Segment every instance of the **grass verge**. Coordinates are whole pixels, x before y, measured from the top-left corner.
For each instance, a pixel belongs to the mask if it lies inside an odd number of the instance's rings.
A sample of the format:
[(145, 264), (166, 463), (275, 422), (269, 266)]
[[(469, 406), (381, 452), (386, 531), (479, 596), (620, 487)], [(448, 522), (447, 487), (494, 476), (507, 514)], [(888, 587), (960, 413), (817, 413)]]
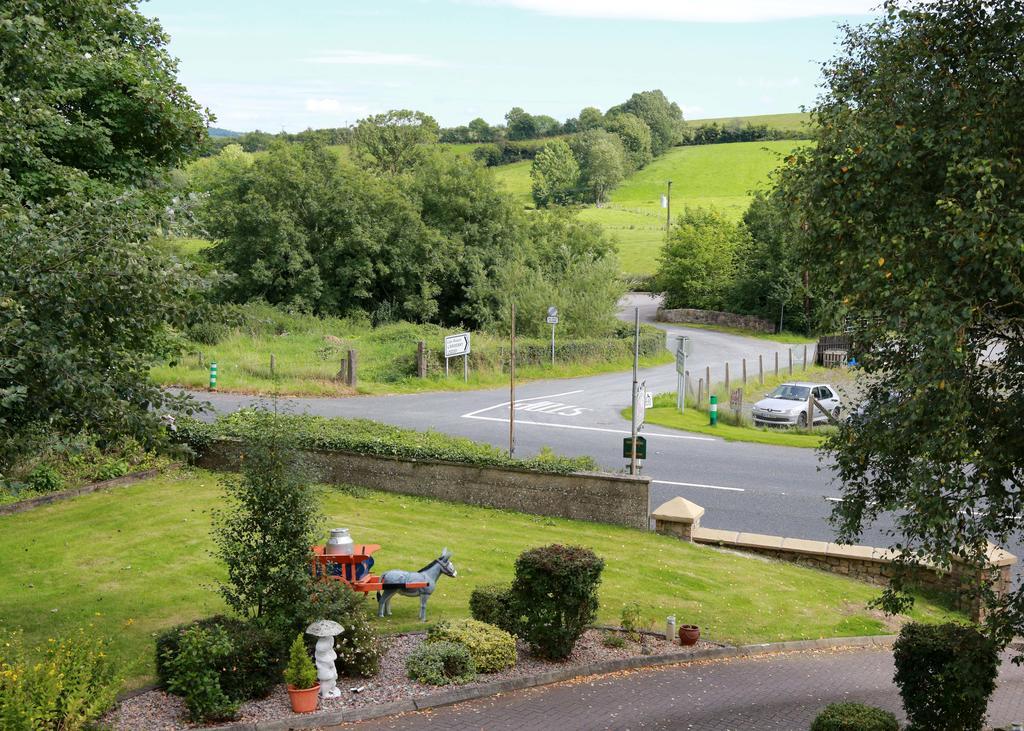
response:
[[(710, 640), (738, 643), (889, 633), (885, 619), (865, 606), (879, 588), (816, 570), (724, 552), (626, 528), (542, 517), (363, 490), (330, 488), (323, 491), (326, 526), (349, 526), (356, 542), (380, 543), (376, 570), (420, 567), (448, 546), (460, 574), (457, 579), (442, 578), (428, 605), (429, 621), (468, 616), (468, 598), (473, 587), (512, 579), (514, 558), (526, 548), (558, 541), (588, 546), (606, 559), (597, 622), (617, 625), (624, 603), (639, 601), (644, 621), (662, 627), (666, 615), (674, 613), (681, 622), (698, 624)], [(12, 516), (0, 516), (0, 623), (6, 628), (22, 628), (29, 643), (37, 643), (85, 624), (113, 639), (112, 651), (131, 685), (139, 685), (153, 675), (153, 636), (161, 628), (224, 609), (215, 587), (224, 570), (210, 555), (210, 510), (222, 504), (217, 473), (187, 470), (122, 488), (114, 493), (98, 493)], [(394, 601), (392, 618), (376, 621), (383, 632), (418, 629), (418, 601), (400, 597)], [(921, 598), (910, 615), (916, 619), (939, 621), (951, 615), (932, 601)]]

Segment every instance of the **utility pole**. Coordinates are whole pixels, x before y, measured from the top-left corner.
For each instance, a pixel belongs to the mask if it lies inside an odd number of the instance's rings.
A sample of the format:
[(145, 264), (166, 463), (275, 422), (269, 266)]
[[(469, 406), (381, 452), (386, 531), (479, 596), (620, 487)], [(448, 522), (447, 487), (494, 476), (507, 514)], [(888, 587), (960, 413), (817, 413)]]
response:
[(671, 191), (672, 181), (669, 179), (667, 189), (666, 208), (667, 212), (666, 217), (666, 233), (669, 233), (670, 229), (671, 221)]
[(633, 365), (632, 394), (631, 454), (630, 475), (637, 475), (637, 443), (638, 431), (637, 414), (638, 404), (637, 400), (638, 394), (638, 379), (639, 325), (639, 308), (635, 307), (635, 314), (634, 358)]
[(514, 458), (515, 443), (514, 420), (515, 398), (515, 361), (516, 357), (515, 350), (515, 304), (511, 303), (511, 310), (510, 351), (510, 398), (509, 407), (510, 411), (509, 416), (509, 454), (510, 458)]

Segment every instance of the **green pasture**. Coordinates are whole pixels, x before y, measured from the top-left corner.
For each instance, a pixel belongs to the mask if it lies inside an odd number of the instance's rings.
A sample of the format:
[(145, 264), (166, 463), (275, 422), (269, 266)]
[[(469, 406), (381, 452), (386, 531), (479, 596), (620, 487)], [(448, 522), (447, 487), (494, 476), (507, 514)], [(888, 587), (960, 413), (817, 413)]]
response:
[[(349, 526), (356, 542), (381, 544), (375, 570), (421, 567), (448, 546), (460, 576), (442, 579), (428, 605), (429, 621), (468, 616), (468, 600), (472, 588), (512, 579), (515, 556), (528, 547), (558, 542), (589, 546), (606, 560), (598, 622), (617, 625), (624, 603), (639, 601), (645, 620), (660, 628), (668, 614), (675, 614), (679, 622), (700, 624), (705, 637), (718, 642), (741, 643), (890, 633), (891, 629), (879, 614), (865, 607), (880, 589), (825, 572), (694, 545), (651, 533), (606, 525), (541, 517), (404, 496), (337, 487), (324, 489), (324, 527)], [(210, 511), (223, 505), (218, 473), (186, 470), (104, 493), (95, 493), (14, 515), (0, 516), (0, 627), (23, 629), (28, 643), (41, 643), (85, 624), (113, 640), (112, 654), (123, 667), (129, 687), (152, 679), (154, 633), (174, 624), (224, 610), (215, 585), (225, 572), (211, 555)], [(393, 603), (393, 618), (375, 621), (383, 633), (417, 629), (418, 601), (398, 596)], [(948, 613), (930, 600), (920, 599), (911, 615), (917, 619), (940, 620)]]
[(694, 127), (706, 124), (716, 123), (720, 126), (738, 121), (740, 124), (765, 125), (770, 129), (791, 131), (789, 130), (803, 131), (810, 122), (810, 113), (797, 112), (789, 113), (745, 116), (739, 117), (724, 117), (687, 120), (688, 125)]
[(532, 160), (526, 160), (492, 168), (496, 179), (505, 191), (513, 195), (516, 201), (522, 204), (524, 208), (534, 208), (535, 206), (531, 193), (532, 183), (530, 176), (530, 170), (532, 166)]

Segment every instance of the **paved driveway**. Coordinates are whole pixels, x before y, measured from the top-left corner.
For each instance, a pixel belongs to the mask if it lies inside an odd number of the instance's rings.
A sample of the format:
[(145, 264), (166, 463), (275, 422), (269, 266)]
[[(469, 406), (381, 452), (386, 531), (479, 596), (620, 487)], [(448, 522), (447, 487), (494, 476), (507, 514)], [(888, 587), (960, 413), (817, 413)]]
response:
[[(648, 729), (682, 729), (687, 731), (806, 730), (821, 708), (832, 702), (857, 701), (892, 710), (904, 722), (898, 691), (891, 681), (893, 672), (892, 655), (888, 650), (861, 649), (790, 653), (742, 659), (710, 661), (657, 669), (633, 671), (558, 684), (432, 710), (341, 726), (356, 731), (393, 729), (404, 731), (535, 730), (580, 731)], [(989, 707), (991, 725), (1005, 725), (1024, 718), (1024, 669), (1003, 662), (998, 688)]]

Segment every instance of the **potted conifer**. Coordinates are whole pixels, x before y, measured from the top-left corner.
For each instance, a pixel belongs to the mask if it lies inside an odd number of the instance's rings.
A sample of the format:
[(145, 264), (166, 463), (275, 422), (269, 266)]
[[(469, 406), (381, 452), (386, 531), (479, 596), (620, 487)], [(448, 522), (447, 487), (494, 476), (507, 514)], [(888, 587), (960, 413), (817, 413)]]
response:
[(284, 673), (293, 712), (298, 713), (307, 713), (316, 711), (320, 686), (317, 680), (317, 672), (306, 648), (302, 634), (298, 634), (291, 646), (288, 663)]

